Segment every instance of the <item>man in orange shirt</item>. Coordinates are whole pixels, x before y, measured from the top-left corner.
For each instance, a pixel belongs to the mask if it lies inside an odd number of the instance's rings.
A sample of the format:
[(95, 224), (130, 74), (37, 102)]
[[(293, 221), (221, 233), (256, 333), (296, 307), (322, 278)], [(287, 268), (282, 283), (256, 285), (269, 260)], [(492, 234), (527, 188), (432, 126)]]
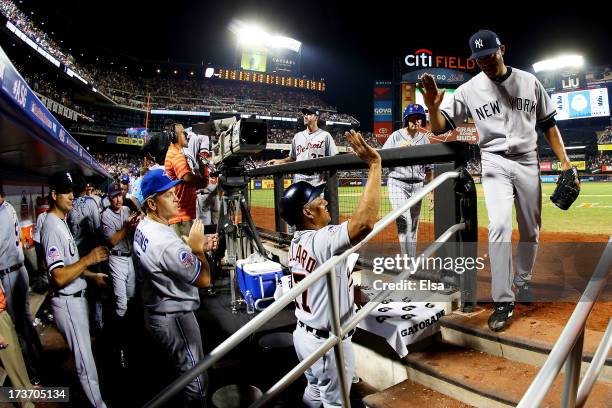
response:
[(172, 131), (170, 137), (170, 145), (165, 160), (165, 171), (170, 179), (184, 181), (175, 187), (177, 196), (179, 200), (179, 214), (175, 217), (169, 220), (169, 224), (179, 236), (188, 236), (192, 225), (196, 217), (196, 189), (206, 187), (206, 181), (192, 172), (184, 155), (183, 149), (188, 146), (188, 136), (182, 125), (176, 123), (172, 125)]

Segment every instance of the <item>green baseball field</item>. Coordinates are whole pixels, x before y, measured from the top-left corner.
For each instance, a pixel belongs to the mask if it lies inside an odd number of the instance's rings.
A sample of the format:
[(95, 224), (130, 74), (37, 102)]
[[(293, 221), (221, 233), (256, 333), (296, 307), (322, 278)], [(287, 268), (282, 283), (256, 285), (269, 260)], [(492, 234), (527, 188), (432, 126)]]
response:
[[(612, 183), (600, 182), (584, 182), (582, 184), (580, 196), (568, 211), (563, 211), (557, 208), (549, 199), (555, 187), (555, 183), (543, 183), (542, 212), (542, 231), (554, 233), (568, 233), (590, 235), (612, 235)], [(340, 213), (347, 216), (352, 213), (363, 191), (363, 187), (339, 187)], [(262, 210), (269, 209), (273, 215), (274, 202), (273, 190), (251, 190), (250, 203), (251, 207), (257, 207)], [(477, 184), (478, 198), (478, 218), (480, 227), (485, 227), (489, 224), (483, 194), (482, 185)], [(421, 221), (428, 222), (433, 222), (433, 211), (429, 210), (427, 198), (422, 205)], [(387, 189), (383, 186), (383, 200), (380, 213), (382, 217), (392, 209), (387, 197)], [(254, 216), (256, 225), (258, 223), (257, 216)], [(515, 220), (513, 228), (517, 228)]]

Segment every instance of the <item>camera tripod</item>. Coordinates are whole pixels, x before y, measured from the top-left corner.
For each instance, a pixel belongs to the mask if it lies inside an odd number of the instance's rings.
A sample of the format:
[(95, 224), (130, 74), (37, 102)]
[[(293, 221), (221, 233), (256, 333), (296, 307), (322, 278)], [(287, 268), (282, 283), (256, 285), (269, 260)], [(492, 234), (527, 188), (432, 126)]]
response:
[[(225, 265), (230, 267), (230, 284), (232, 313), (237, 313), (240, 305), (244, 299), (237, 299), (236, 292), (236, 270), (239, 248), (243, 257), (246, 255), (243, 239), (248, 238), (247, 243), (255, 244), (255, 250), (265, 257), (270, 258), (262, 243), (248, 208), (245, 193), (249, 181), (242, 167), (231, 167), (219, 172), (219, 184), (223, 193), (221, 200), (219, 219), (217, 226), (217, 231), (220, 236), (224, 235), (226, 244)], [(244, 221), (239, 222), (241, 213)]]

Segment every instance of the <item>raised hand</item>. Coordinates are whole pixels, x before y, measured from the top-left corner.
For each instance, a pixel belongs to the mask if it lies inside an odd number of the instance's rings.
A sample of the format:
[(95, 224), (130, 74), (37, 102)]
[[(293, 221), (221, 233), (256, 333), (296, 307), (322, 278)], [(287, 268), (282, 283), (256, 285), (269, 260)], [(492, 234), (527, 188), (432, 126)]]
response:
[(359, 132), (354, 131), (356, 130), (352, 130), (349, 132), (345, 132), (345, 136), (346, 136), (349, 143), (355, 154), (363, 161), (370, 165), (374, 163), (379, 163), (380, 165), (381, 160), (380, 156), (377, 151), (367, 144)]

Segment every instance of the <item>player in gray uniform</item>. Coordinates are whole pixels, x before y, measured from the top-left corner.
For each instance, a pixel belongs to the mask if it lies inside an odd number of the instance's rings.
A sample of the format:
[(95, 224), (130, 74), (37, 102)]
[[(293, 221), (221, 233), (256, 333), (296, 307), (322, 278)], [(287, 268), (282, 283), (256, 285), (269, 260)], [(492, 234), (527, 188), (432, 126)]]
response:
[[(387, 182), (388, 194), (393, 210), (397, 209), (422, 188), (424, 181), (429, 182), (433, 177), (432, 165), (416, 165), (391, 168)], [(425, 111), (421, 105), (411, 104), (406, 107), (403, 115), (404, 127), (392, 133), (385, 142), (382, 149), (416, 146), (429, 144), (429, 140), (426, 134), (420, 130), (426, 123)], [(421, 207), (421, 201), (396, 219), (399, 238), (401, 255), (416, 256), (416, 248)], [(434, 196), (430, 195), (430, 203)]]
[[(86, 184), (84, 179), (80, 176), (75, 176), (74, 185), (74, 193), (76, 197), (73, 202), (73, 206), (68, 215), (66, 220), (76, 244), (80, 257), (88, 253), (101, 242), (99, 234), (100, 226), (100, 207), (94, 199), (86, 194)], [(93, 322), (93, 327), (95, 331), (101, 331), (104, 325), (103, 308), (103, 299), (104, 295), (95, 287), (91, 287), (88, 294), (88, 299), (91, 310)], [(100, 267), (94, 266), (93, 270), (98, 271)]]
[[(503, 59), (505, 48), (496, 34), (488, 30), (480, 30), (470, 38), (471, 57), (483, 71), (458, 88), (441, 109), (444, 91), (439, 92), (432, 75), (424, 75), (422, 79), (422, 90), (426, 106), (429, 110), (432, 131), (437, 134), (453, 129), (471, 116), (478, 130), (482, 165), (482, 181), (489, 220), (489, 249), (492, 273), (492, 297), (496, 306), (489, 320), (489, 329), (496, 331), (504, 329), (513, 313), (515, 297), (512, 287), (513, 281), (516, 288), (518, 301), (530, 301), (532, 297), (529, 287), (536, 256), (541, 222), (541, 186), (537, 153), (537, 127), (541, 130), (561, 163), (563, 171), (571, 168), (561, 135), (554, 118), (556, 111), (551, 99), (535, 76), (527, 72), (506, 66)], [(516, 273), (513, 278), (511, 239), (512, 233), (512, 203), (515, 202), (520, 239)]]
[(192, 172), (206, 180), (206, 186), (197, 190), (196, 212), (198, 217), (205, 225), (209, 225), (213, 224), (213, 220), (212, 216), (215, 208), (219, 206), (219, 198), (217, 192), (217, 183), (210, 183), (209, 174), (213, 166), (208, 159), (210, 156), (210, 136), (193, 133), (192, 128), (187, 128), (186, 131), (189, 135), (188, 142), (188, 146), (183, 149), (186, 160)]
[(139, 220), (137, 214), (131, 214), (130, 209), (123, 205), (123, 197), (121, 185), (114, 183), (109, 186), (108, 195), (112, 204), (101, 214), (101, 230), (111, 247), (109, 258), (109, 267), (115, 302), (113, 320), (115, 329), (113, 336), (118, 348), (119, 363), (122, 368), (127, 368), (127, 362), (125, 342), (129, 331), (127, 325), (126, 314), (128, 307), (128, 300), (134, 296), (135, 286), (135, 271), (132, 259), (132, 234)]
[[(379, 212), (381, 197), (381, 158), (375, 150), (368, 146), (359, 133), (352, 130), (346, 136), (356, 155), (369, 165), (368, 179), (364, 191), (355, 211), (349, 220), (339, 225), (328, 226), (331, 218), (326, 207), (327, 203), (321, 196), (326, 185), (313, 186), (303, 180), (291, 185), (285, 192), (279, 204), (281, 215), (286, 222), (297, 227), (288, 252), (288, 265), (291, 271), (293, 285), (297, 284), (332, 256), (342, 253), (361, 240), (372, 230)], [(296, 315), (298, 323), (294, 333), (294, 346), (299, 359), (305, 359), (328, 339), (331, 328), (326, 279), (322, 278), (296, 299)], [(330, 350), (320, 359), (315, 362), (305, 373), (308, 383), (303, 396), (303, 403), (310, 407), (329, 406), (342, 406), (342, 388), (336, 366), (334, 350)], [(352, 276), (352, 267), (346, 262), (335, 266), (339, 295), (339, 307), (342, 324), (354, 315), (354, 292)], [(346, 381), (349, 387), (354, 373), (354, 356), (351, 339), (351, 332), (342, 341), (345, 359)]]
[[(328, 132), (318, 128), (318, 119), (320, 115), (320, 110), (316, 107), (302, 108), (304, 124), (307, 128), (303, 131), (296, 133), (292, 141), (291, 148), (289, 156), (283, 159), (275, 159), (267, 162), (268, 165), (274, 165), (287, 163), (295, 161), (300, 161), (336, 155), (338, 151), (332, 136)], [(306, 181), (315, 186), (324, 183), (323, 174), (318, 174), (306, 175), (302, 174), (294, 174), (293, 182)]]
[(33, 383), (40, 382), (39, 378), (41, 366), (41, 360), (43, 349), (38, 335), (34, 327), (29, 307), (29, 277), (24, 262), (24, 254), (20, 239), (20, 229), (17, 215), (13, 207), (4, 197), (4, 193), (0, 191), (0, 278), (7, 304), (7, 310), (12, 319), (22, 344), (24, 359)]
[[(199, 307), (200, 300), (198, 288), (210, 286), (210, 270), (204, 253), (217, 247), (218, 237), (214, 235), (204, 236), (202, 221), (195, 220), (186, 242), (179, 238), (167, 222), (178, 213), (178, 200), (174, 188), (181, 180), (172, 180), (164, 174), (162, 168), (149, 171), (144, 177), (141, 186), (144, 198), (143, 207), (147, 215), (138, 225), (134, 235), (134, 248), (143, 278), (142, 297), (145, 310), (145, 325), (152, 335), (166, 351), (176, 368), (181, 374), (194, 367), (204, 355), (199, 326), (193, 312)], [(206, 374), (195, 378), (184, 390), (186, 406), (204, 406), (206, 402), (206, 391), (207, 383)]]
[(58, 329), (68, 344), (73, 354), (77, 373), (84, 392), (93, 407), (106, 407), (100, 393), (96, 364), (92, 354), (87, 303), (84, 296), (87, 285), (85, 278), (100, 287), (107, 287), (107, 275), (91, 272), (88, 268), (107, 259), (107, 250), (103, 247), (97, 247), (83, 257), (79, 256), (76, 243), (65, 220), (66, 216), (72, 208), (73, 196), (73, 185), (70, 173), (60, 172), (51, 176), (49, 200), (51, 207), (41, 230), (41, 238), (50, 281), (54, 290), (51, 301), (54, 319)]

